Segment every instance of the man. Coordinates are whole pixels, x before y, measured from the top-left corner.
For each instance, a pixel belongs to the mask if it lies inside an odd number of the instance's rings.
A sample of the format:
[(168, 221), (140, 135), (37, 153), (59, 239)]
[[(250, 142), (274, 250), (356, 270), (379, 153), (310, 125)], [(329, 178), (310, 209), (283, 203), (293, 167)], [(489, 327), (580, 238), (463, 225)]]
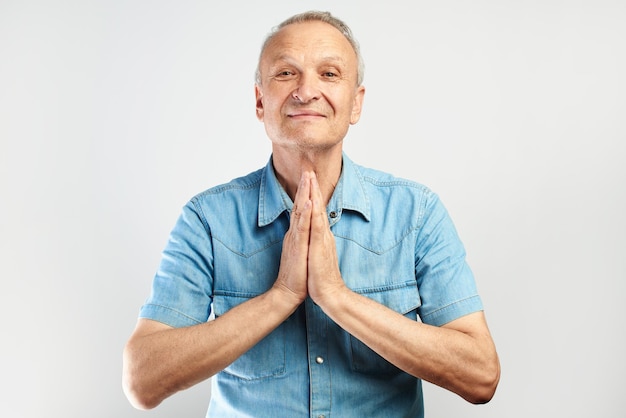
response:
[(423, 186), (354, 164), (342, 151), (342, 143), (350, 125), (359, 121), (364, 94), (360, 53), (348, 27), (328, 13), (308, 12), (285, 21), (267, 38), (260, 55), (256, 86), (256, 113), (272, 143), (272, 157), (265, 168), (198, 195), (185, 206), (169, 240), (152, 291), (124, 353), (124, 388), (132, 404), (139, 408), (153, 408), (166, 397), (215, 375), (207, 416), (286, 417), (311, 416), (320, 417), (423, 416), (422, 378), (448, 389), (476, 404), (491, 400), (499, 379), (499, 363), (470, 270), (465, 262), (464, 251), (448, 215), (435, 194)]

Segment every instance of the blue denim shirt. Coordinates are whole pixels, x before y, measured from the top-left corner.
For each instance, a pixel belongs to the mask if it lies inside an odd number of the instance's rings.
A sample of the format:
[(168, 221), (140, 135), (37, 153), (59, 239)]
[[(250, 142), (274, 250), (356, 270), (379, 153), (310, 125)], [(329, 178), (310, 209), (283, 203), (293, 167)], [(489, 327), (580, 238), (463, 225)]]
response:
[[(342, 173), (327, 209), (331, 229), (335, 237), (341, 274), (348, 287), (414, 320), (438, 326), (482, 308), (472, 274), (465, 260), (465, 252), (449, 216), (436, 195), (424, 186), (356, 165), (344, 154)], [(208, 417), (423, 417), (421, 381), (398, 369), (338, 326), (308, 298), (287, 320), (250, 350), (213, 378)], [(139, 315), (176, 327), (192, 326), (207, 321), (212, 312), (219, 317), (235, 306), (265, 292), (273, 285), (278, 273), (283, 238), (288, 228), (292, 202), (278, 182), (270, 160), (265, 168), (197, 195), (184, 207), (164, 250), (160, 267), (154, 279), (152, 293)]]

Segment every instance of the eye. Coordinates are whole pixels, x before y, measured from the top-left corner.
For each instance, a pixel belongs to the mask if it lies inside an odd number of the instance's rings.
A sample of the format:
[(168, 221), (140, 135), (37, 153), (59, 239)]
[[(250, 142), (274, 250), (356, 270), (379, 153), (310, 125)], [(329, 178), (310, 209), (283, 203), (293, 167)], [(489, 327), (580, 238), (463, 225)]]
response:
[(326, 78), (336, 78), (338, 75), (336, 73), (329, 71), (325, 72), (321, 74)]
[(293, 78), (297, 74), (292, 70), (288, 69), (285, 69), (277, 71), (274, 74), (274, 78), (280, 80), (288, 80)]

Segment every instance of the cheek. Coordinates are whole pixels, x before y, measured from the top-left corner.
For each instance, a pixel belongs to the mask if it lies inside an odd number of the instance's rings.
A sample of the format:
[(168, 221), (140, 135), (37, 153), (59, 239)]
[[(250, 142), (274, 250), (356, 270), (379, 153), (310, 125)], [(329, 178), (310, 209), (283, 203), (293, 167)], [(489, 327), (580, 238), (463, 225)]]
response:
[(279, 98), (279, 97), (274, 95), (269, 97), (265, 96), (263, 104), (266, 116), (269, 117), (280, 113), (283, 102)]

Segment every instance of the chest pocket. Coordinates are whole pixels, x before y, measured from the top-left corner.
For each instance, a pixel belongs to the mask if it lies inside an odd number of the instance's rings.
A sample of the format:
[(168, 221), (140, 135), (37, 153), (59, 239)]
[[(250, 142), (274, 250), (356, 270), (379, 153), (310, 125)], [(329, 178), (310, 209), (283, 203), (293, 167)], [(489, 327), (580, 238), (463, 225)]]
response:
[[(286, 341), (285, 328), (284, 324), (277, 328), (236, 360), (232, 364), (225, 368), (224, 372), (244, 380), (254, 380), (274, 377), (286, 373)], [(216, 317), (219, 317), (229, 310), (249, 299), (250, 298), (232, 294), (215, 294), (213, 302), (213, 306)], [(256, 323), (249, 323), (248, 327), (255, 327)]]
[[(405, 283), (398, 284), (388, 287), (390, 288), (365, 289), (358, 291), (363, 295), (380, 303), (412, 320), (418, 321), (417, 310), (421, 304), (416, 281), (412, 280)], [(374, 374), (384, 376), (400, 373), (402, 371), (386, 360), (368, 347), (358, 339), (350, 335), (350, 346), (351, 366), (353, 371), (368, 374)]]

